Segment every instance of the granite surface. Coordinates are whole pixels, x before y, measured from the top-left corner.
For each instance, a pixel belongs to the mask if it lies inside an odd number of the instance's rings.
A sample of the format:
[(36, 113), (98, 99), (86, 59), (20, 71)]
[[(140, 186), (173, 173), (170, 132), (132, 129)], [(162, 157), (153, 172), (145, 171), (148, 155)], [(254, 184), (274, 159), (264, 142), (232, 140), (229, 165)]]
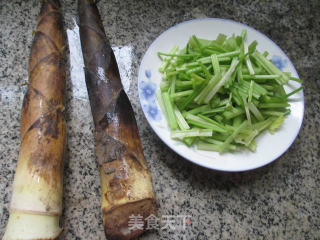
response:
[[(148, 232), (139, 239), (199, 239), (320, 239), (320, 133), (319, 129), (320, 121), (320, 4), (319, 0), (307, 1), (290, 0), (282, 1), (237, 1), (233, 0), (215, 1), (190, 0), (184, 1), (167, 0), (151, 1), (141, 0), (133, 1), (101, 0), (98, 4), (106, 31), (117, 57), (123, 81), (136, 115), (145, 155), (152, 174), (160, 217), (183, 215), (189, 219), (184, 229), (159, 229)], [(183, 159), (170, 150), (152, 131), (143, 114), (138, 100), (137, 87), (137, 71), (143, 55), (154, 39), (163, 31), (181, 21), (204, 17), (217, 17), (231, 19), (247, 24), (259, 30), (275, 41), (291, 59), (304, 83), (305, 89), (305, 113), (303, 125), (299, 135), (287, 152), (273, 163), (253, 171), (237, 173), (226, 173), (209, 170), (195, 165)], [(67, 152), (64, 168), (64, 205), (62, 223), (64, 230), (59, 239), (105, 239), (100, 211), (100, 184), (98, 168), (93, 151), (93, 123), (83, 75), (76, 74), (81, 62), (76, 54), (68, 54), (67, 91), (67, 100), (66, 107), (68, 135)], [(3, 235), (8, 217), (12, 183), (17, 161), (20, 141), (19, 120), (23, 96), (26, 88), (23, 84), (27, 81), (27, 65), (32, 39), (32, 31), (35, 27), (41, 1), (31, 0), (0, 0), (0, 7), (0, 197), (0, 237)], [(70, 0), (62, 3), (69, 42), (76, 41), (76, 1)], [(68, 53), (72, 53), (77, 44), (71, 44)]]

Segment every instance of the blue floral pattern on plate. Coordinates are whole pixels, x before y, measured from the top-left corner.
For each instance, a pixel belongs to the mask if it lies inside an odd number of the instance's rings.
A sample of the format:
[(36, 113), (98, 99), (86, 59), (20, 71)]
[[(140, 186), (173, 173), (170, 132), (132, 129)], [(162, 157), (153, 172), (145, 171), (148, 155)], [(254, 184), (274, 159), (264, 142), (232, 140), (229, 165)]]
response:
[(272, 62), (281, 70), (282, 70), (287, 66), (288, 62), (288, 60), (286, 59), (282, 59), (281, 57), (277, 55), (273, 55), (272, 58)]
[(156, 84), (148, 80), (151, 78), (151, 71), (147, 69), (145, 72), (145, 76), (149, 79), (145, 80), (139, 79), (139, 93), (142, 107), (144, 112), (148, 118), (156, 122), (161, 120), (162, 118), (162, 114), (157, 104), (156, 91)]

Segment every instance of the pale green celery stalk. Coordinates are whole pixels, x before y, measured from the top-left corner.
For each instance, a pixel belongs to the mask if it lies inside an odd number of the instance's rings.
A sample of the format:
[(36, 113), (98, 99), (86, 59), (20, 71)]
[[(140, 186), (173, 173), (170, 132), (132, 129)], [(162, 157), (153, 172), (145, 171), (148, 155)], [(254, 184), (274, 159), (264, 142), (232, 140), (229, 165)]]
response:
[(243, 120), (242, 116), (238, 116), (234, 118), (233, 121), (233, 127), (237, 127), (240, 126), (243, 121)]
[(213, 117), (217, 122), (222, 123), (223, 123), (224, 118), (220, 115), (214, 115)]
[(168, 92), (163, 92), (162, 95), (162, 97), (167, 114), (168, 118), (168, 122), (171, 130), (177, 129), (178, 128), (178, 124), (176, 120), (175, 114), (173, 108), (172, 101), (171, 103), (170, 97)]
[(201, 112), (209, 111), (211, 109), (209, 105), (204, 105), (200, 106), (188, 111), (188, 113), (193, 114), (197, 114)]
[[(216, 145), (224, 144), (223, 143), (223, 141), (217, 140), (212, 138), (204, 137), (200, 137), (200, 139), (204, 142), (210, 143)], [(232, 144), (230, 144), (229, 147), (229, 149), (234, 151), (235, 149), (236, 151), (237, 146)], [(211, 147), (209, 146), (208, 146), (209, 148)], [(203, 148), (202, 150), (204, 150)]]
[(171, 72), (167, 72), (163, 73), (166, 74), (166, 79), (169, 77), (178, 75), (179, 73), (179, 71), (173, 71)]
[(290, 104), (286, 103), (261, 103), (260, 105), (259, 103), (259, 108), (284, 108), (290, 106)]
[(179, 110), (175, 105), (174, 107), (174, 111), (176, 118), (178, 124), (181, 130), (186, 130), (190, 129), (190, 127), (186, 121), (185, 120), (183, 116)]
[(269, 90), (273, 91), (274, 90), (274, 86), (265, 84), (263, 84), (259, 85), (268, 91)]
[(214, 75), (211, 80), (210, 80), (208, 84), (199, 94), (199, 95), (193, 100), (199, 104), (201, 104), (202, 103), (204, 99), (208, 94), (220, 80), (222, 76), (221, 75), (219, 72), (218, 74)]
[[(192, 88), (193, 84), (192, 81), (184, 81), (176, 80), (175, 85), (177, 90), (187, 90), (188, 88)], [(160, 85), (161, 87), (161, 82)]]
[(237, 128), (236, 128), (234, 132), (225, 140), (223, 144), (219, 145), (220, 147), (220, 151), (218, 152), (223, 152), (227, 149), (230, 144), (240, 132), (240, 131), (248, 125), (248, 123), (249, 122), (245, 121)]
[(278, 117), (270, 124), (270, 127), (269, 125), (268, 129), (270, 132), (270, 133), (274, 134), (276, 130), (278, 130), (284, 121), (285, 117), (283, 115)]
[(171, 81), (170, 90), (170, 97), (173, 97), (175, 93), (175, 87), (176, 77), (174, 76)]
[(300, 79), (295, 77), (289, 76), (289, 79), (293, 81), (300, 82), (298, 83), (302, 83), (304, 82)]
[[(258, 94), (259, 95), (263, 95), (267, 94), (268, 91), (259, 84), (255, 82), (253, 88), (253, 92)], [(246, 81), (243, 81), (243, 85), (247, 87), (245, 88), (250, 88), (250, 83)]]
[(290, 109), (285, 110), (284, 112), (274, 111), (262, 111), (260, 112), (264, 115), (271, 116), (277, 116), (288, 115), (290, 113)]
[(265, 57), (260, 53), (257, 51), (255, 51), (252, 55), (256, 60), (269, 74), (274, 75), (280, 75), (280, 78), (278, 79), (274, 79), (281, 85), (288, 83), (289, 77), (279, 69), (271, 62)]
[(243, 81), (242, 66), (241, 68), (242, 64), (241, 62), (240, 65), (238, 69), (237, 70), (237, 80), (240, 85)]
[(251, 103), (253, 92), (254, 82), (255, 81), (251, 80), (248, 94), (248, 102)]
[(247, 101), (245, 97), (242, 97), (242, 98), (244, 105), (246, 116), (248, 121), (248, 125), (251, 127), (252, 127), (251, 118), (251, 117)]
[(204, 120), (217, 126), (221, 128), (221, 129), (228, 130), (225, 126), (213, 120), (208, 117), (201, 114), (199, 114), (198, 117), (202, 118)]
[(228, 120), (229, 120), (240, 115), (245, 113), (245, 111), (243, 109), (239, 108), (232, 108), (232, 110), (230, 111), (226, 111), (222, 113), (223, 116)]
[(246, 39), (247, 30), (245, 29), (243, 29), (241, 33), (241, 36), (243, 43)]
[(196, 88), (196, 86), (200, 85), (205, 82), (207, 82), (207, 80), (198, 75), (194, 73), (191, 74), (191, 79), (193, 83), (193, 87)]
[(211, 137), (213, 132), (211, 129), (203, 129), (193, 128), (195, 129), (185, 130), (175, 130), (171, 132), (171, 138), (180, 139), (182, 139), (188, 137), (200, 137), (198, 136), (207, 137)]
[(218, 54), (217, 55), (218, 58), (229, 57), (234, 57), (239, 55), (240, 54), (240, 50), (237, 50), (233, 51), (224, 53)]
[(251, 102), (247, 104), (249, 105), (248, 106), (250, 110), (253, 114), (259, 121), (263, 121), (264, 119), (262, 115), (256, 106)]
[[(249, 71), (250, 75), (254, 75), (255, 73), (251, 62), (250, 59), (249, 55), (248, 55), (245, 57), (245, 61)], [(248, 50), (248, 46), (246, 42), (244, 42), (244, 54), (248, 54)]]
[(197, 67), (195, 67), (187, 70), (186, 73), (188, 74), (201, 72), (202, 70), (203, 69), (199, 66)]
[(218, 58), (216, 54), (212, 54), (214, 55), (211, 55), (211, 59), (214, 73), (215, 75), (221, 72)]
[(232, 106), (232, 91), (229, 95), (228, 101), (225, 107), (227, 108), (225, 109), (230, 109)]
[(241, 106), (242, 104), (241, 98), (236, 88), (232, 88), (231, 91), (233, 95), (233, 99), (236, 103), (237, 105)]
[(228, 81), (232, 74), (235, 70), (239, 62), (239, 60), (235, 57), (232, 61), (231, 65), (227, 72), (225, 73), (221, 79), (208, 94), (205, 98), (204, 101), (204, 103), (209, 103), (210, 101), (213, 97), (225, 83), (227, 81)]
[(278, 75), (243, 75), (243, 78), (246, 79), (262, 80), (267, 80), (278, 79), (282, 76)]
[(190, 147), (194, 142), (197, 138), (198, 137), (187, 137), (183, 139), (183, 141), (186, 145)]
[(186, 58), (190, 57), (189, 58), (193, 56), (199, 56), (199, 54), (197, 53), (191, 54), (193, 53), (189, 54), (180, 54), (182, 53), (178, 54), (174, 53), (175, 54), (169, 53), (158, 52), (158, 54), (157, 52), (158, 56), (162, 56), (177, 57), (181, 57)]
[(186, 118), (188, 122), (198, 127), (209, 129), (214, 130), (212, 131), (220, 132), (224, 133), (227, 132), (226, 130), (221, 128), (216, 125), (209, 122), (197, 116), (193, 115), (189, 113), (187, 113)]
[(294, 90), (286, 95), (287, 98), (295, 94), (303, 89), (302, 85), (301, 87), (298, 88)]
[[(211, 61), (211, 56), (207, 56), (209, 57), (205, 57), (197, 59), (197, 62), (202, 62), (204, 64), (209, 64), (213, 61)], [(227, 56), (228, 57), (222, 56), (218, 56), (217, 54), (218, 61), (221, 62), (226, 62), (232, 60), (232, 58)]]
[(267, 128), (275, 119), (274, 117), (269, 117), (268, 119), (257, 123), (253, 124), (253, 128), (259, 131), (260, 132)]
[(160, 82), (160, 88), (162, 92), (167, 91), (168, 91), (170, 85), (169, 81), (164, 81)]
[[(197, 148), (198, 150), (211, 151), (221, 152), (221, 146), (224, 144), (216, 144), (208, 143), (201, 141), (200, 140), (197, 144)], [(234, 145), (229, 144), (229, 145), (225, 147), (226, 149), (231, 151), (235, 151), (237, 147)]]
[(177, 92), (171, 95), (171, 98), (176, 100), (177, 99), (178, 99), (182, 97), (186, 97), (192, 94), (194, 90), (184, 90), (186, 91)]
[[(163, 73), (166, 69), (170, 63), (171, 59), (172, 61), (173, 56), (168, 56), (164, 58), (158, 70), (159, 70), (159, 72)], [(169, 53), (171, 54), (175, 54), (177, 51), (178, 53), (179, 47), (175, 45), (170, 51)]]
[(259, 131), (255, 129), (253, 130), (252, 130), (250, 134), (244, 139), (245, 146), (249, 146), (249, 145), (259, 133)]
[(207, 79), (210, 80), (212, 77), (211, 73), (209, 71), (204, 65), (203, 63), (199, 62), (200, 67), (201, 67), (203, 72), (204, 72)]
[(225, 107), (219, 107), (217, 108), (211, 109), (207, 111), (203, 111), (202, 114), (208, 116), (214, 116), (218, 113), (224, 112), (226, 110)]
[(163, 98), (162, 99), (162, 94), (161, 90), (157, 90), (156, 92), (156, 96), (161, 110), (164, 116), (167, 121), (169, 120), (168, 117), (166, 109), (164, 105)]

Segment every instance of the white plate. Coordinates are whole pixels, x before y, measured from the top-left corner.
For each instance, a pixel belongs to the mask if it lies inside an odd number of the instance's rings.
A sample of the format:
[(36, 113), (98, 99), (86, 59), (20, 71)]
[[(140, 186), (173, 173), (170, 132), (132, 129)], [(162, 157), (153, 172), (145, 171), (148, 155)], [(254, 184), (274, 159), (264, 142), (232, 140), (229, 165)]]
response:
[[(258, 40), (258, 45), (257, 49), (262, 52), (267, 50), (273, 61), (280, 69), (286, 72), (291, 72), (293, 77), (299, 77), (292, 63), (282, 50), (270, 39), (263, 34), (248, 26), (234, 21), (214, 18), (206, 18), (204, 19), (197, 19), (184, 22), (170, 28), (159, 36), (155, 40), (148, 49), (143, 58), (139, 69), (138, 80), (139, 99), (144, 113), (149, 123), (158, 136), (172, 149), (178, 154), (196, 164), (212, 169), (226, 171), (243, 171), (257, 168), (265, 165), (273, 161), (279, 157), (288, 149), (295, 139), (298, 134), (303, 120), (304, 106), (303, 92), (301, 91), (291, 97), (291, 113), (286, 119), (281, 128), (273, 135), (267, 132), (258, 137), (256, 153), (248, 150), (243, 150), (233, 153), (220, 154), (216, 152), (204, 151), (198, 150), (194, 147), (190, 148), (183, 144), (170, 138), (170, 133), (168, 125), (162, 113), (157, 101), (155, 93), (159, 89), (159, 85), (161, 81), (161, 75), (158, 71), (161, 62), (157, 55), (157, 51), (168, 52), (174, 45), (178, 45), (181, 49), (185, 46), (190, 36), (194, 34), (200, 38), (209, 39), (214, 40), (220, 32), (230, 37), (234, 32), (238, 36), (244, 28), (247, 30), (247, 40), (249, 44), (254, 40)], [(285, 87), (287, 92), (300, 86), (297, 82), (290, 81), (290, 86)]]

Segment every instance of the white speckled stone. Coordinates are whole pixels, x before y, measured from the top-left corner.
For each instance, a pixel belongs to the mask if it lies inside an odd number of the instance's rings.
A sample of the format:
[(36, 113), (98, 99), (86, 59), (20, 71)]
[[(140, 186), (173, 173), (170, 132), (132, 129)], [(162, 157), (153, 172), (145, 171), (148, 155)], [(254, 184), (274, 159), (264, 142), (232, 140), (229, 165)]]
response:
[[(184, 231), (161, 230), (148, 232), (140, 238), (144, 240), (169, 239), (196, 239), (200, 240), (229, 239), (319, 239), (320, 233), (320, 130), (320, 89), (319, 80), (320, 4), (319, 0), (303, 1), (294, 0), (274, 1), (242, 1), (228, 0), (221, 1), (197, 0), (177, 1), (173, 0), (147, 1), (142, 0), (132, 1), (101, 0), (98, 5), (107, 34), (114, 49), (120, 66), (121, 75), (126, 82), (126, 89), (135, 111), (145, 155), (152, 174), (160, 215), (190, 215), (192, 222)], [(275, 162), (263, 168), (248, 172), (238, 173), (223, 173), (202, 168), (186, 161), (167, 148), (152, 131), (143, 114), (138, 100), (137, 87), (137, 75), (138, 67), (144, 53), (155, 38), (166, 29), (182, 21), (200, 17), (216, 17), (233, 19), (249, 25), (264, 33), (276, 42), (290, 58), (304, 81), (305, 89), (305, 118), (300, 134), (289, 150)], [(0, 177), (0, 237), (3, 235), (8, 217), (12, 183), (19, 149), (19, 119), (23, 96), (25, 89), (22, 84), (27, 81), (27, 68), (33, 31), (40, 5), (38, 0), (0, 0)], [(64, 175), (64, 207), (62, 219), (62, 226), (64, 230), (59, 239), (69, 240), (88, 239), (105, 239), (100, 211), (100, 181), (98, 169), (93, 150), (93, 125), (90, 107), (84, 81), (81, 77), (70, 78), (70, 71), (67, 67), (67, 96), (66, 111), (68, 131), (67, 150)], [(62, 1), (66, 30), (73, 30), (76, 16), (76, 0)], [(68, 67), (70, 62), (68, 52), (67, 57)]]

